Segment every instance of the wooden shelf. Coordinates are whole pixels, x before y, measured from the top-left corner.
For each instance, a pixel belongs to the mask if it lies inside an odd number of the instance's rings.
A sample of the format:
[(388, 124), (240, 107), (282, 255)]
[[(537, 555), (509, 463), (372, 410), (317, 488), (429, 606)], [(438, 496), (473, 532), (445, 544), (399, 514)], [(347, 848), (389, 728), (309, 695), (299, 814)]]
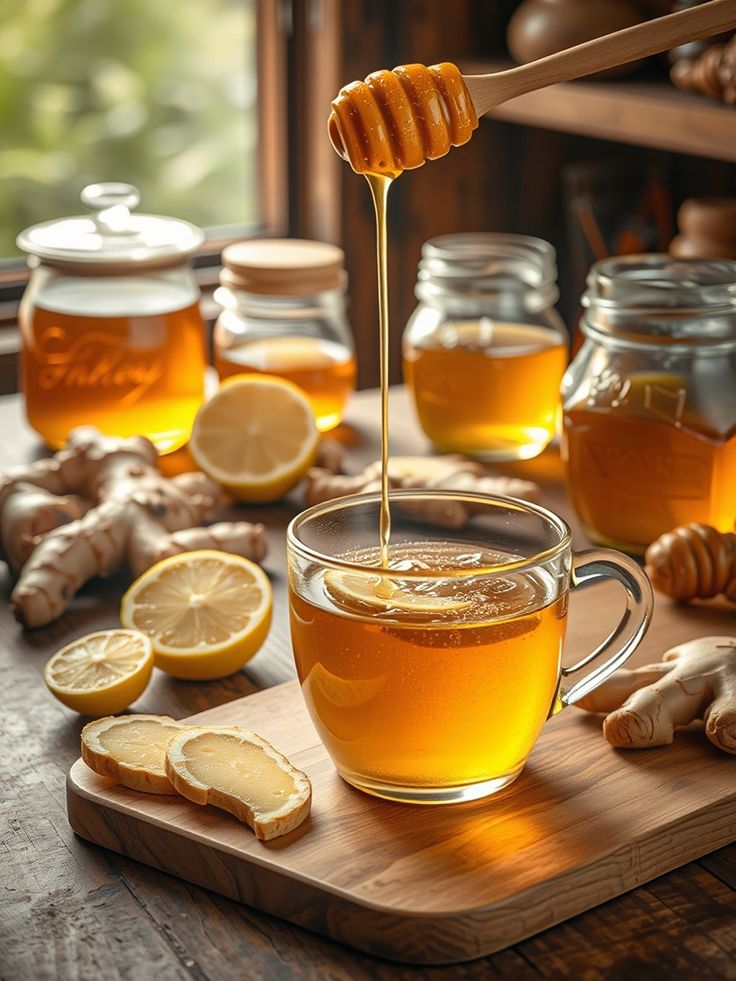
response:
[[(488, 115), (492, 118), (631, 144), (736, 162), (736, 109), (706, 98), (681, 92), (665, 81), (599, 81), (582, 80), (553, 86), (527, 94), (502, 105)], [(463, 74), (482, 74), (510, 67), (509, 63), (495, 61), (463, 64)]]

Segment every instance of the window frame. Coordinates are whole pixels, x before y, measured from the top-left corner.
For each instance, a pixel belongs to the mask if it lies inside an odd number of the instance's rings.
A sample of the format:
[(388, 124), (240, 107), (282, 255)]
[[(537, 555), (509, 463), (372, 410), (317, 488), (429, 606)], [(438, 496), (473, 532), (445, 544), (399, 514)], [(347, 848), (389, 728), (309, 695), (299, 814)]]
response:
[[(257, 157), (257, 191), (261, 212), (259, 222), (216, 227), (208, 230), (206, 241), (193, 257), (196, 279), (205, 292), (216, 285), (222, 249), (230, 243), (248, 238), (286, 235), (289, 225), (289, 200), (287, 170), (288, 124), (286, 95), (287, 41), (291, 31), (291, 12), (289, 3), (282, 0), (256, 0), (257, 35), (256, 44), (256, 60), (258, 79), (257, 114), (258, 126)], [(0, 260), (0, 359), (16, 353), (19, 348), (19, 338), (10, 333), (16, 327), (18, 306), (31, 272), (24, 257)]]

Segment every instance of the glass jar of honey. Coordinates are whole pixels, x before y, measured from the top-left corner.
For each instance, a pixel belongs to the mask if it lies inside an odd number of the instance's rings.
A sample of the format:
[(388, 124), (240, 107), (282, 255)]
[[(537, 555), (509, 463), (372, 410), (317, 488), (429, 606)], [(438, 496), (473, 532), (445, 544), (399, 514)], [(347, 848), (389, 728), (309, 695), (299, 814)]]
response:
[(465, 453), (480, 459), (499, 461), (530, 458), (540, 453), (555, 435), (559, 413), (559, 386), (567, 362), (568, 344), (566, 330), (554, 307), (557, 297), (555, 251), (548, 242), (526, 236), (484, 233), (446, 235), (429, 241), (423, 247), (415, 293), (419, 302), (407, 325), (402, 341), (404, 379), (412, 392), (420, 424), (430, 440), (439, 450)]
[(571, 497), (586, 532), (593, 541), (640, 554), (657, 536), (684, 522), (703, 522), (730, 531), (736, 517), (736, 262), (674, 259), (663, 254), (610, 258), (594, 265), (589, 275), (581, 326), (585, 339), (563, 381), (564, 424), (562, 445)]
[(185, 444), (203, 395), (205, 363), (203, 323), (198, 306), (199, 292), (187, 259), (204, 241), (204, 232), (187, 222), (167, 217), (131, 213), (140, 201), (137, 189), (127, 184), (109, 183), (86, 186), (80, 198), (92, 214), (47, 222), (25, 229), (16, 242), (28, 254), (32, 273), (18, 313), (22, 343), (21, 380), (28, 422), (53, 449), (63, 445), (70, 430), (81, 425), (94, 425), (106, 434), (116, 436), (147, 435), (164, 454)]
[(318, 428), (323, 432), (335, 428), (342, 420), (346, 404), (356, 385), (356, 363), (351, 332), (346, 316), (346, 276), (343, 250), (329, 244), (303, 240), (261, 240), (236, 243), (224, 249), (220, 288), (213, 295), (223, 308), (214, 328), (214, 362), (220, 378), (246, 373), (262, 373), (280, 376), (298, 385), (310, 399)]

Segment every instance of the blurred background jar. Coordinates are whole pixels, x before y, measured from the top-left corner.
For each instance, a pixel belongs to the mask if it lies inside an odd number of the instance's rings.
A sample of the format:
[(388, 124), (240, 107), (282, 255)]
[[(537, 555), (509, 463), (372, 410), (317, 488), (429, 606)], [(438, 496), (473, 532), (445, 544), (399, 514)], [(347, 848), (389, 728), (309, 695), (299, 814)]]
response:
[(420, 423), (427, 436), (439, 450), (465, 453), (483, 460), (528, 459), (540, 453), (555, 435), (559, 413), (559, 385), (567, 363), (568, 341), (564, 324), (554, 308), (557, 297), (555, 250), (548, 242), (525, 236), (488, 233), (469, 233), (438, 237), (424, 244), (415, 293), (419, 301), (403, 335), (403, 367), (405, 381), (412, 391)]
[(679, 258), (722, 259), (736, 259), (736, 198), (692, 198), (684, 201), (678, 212), (677, 221), (679, 232), (669, 244), (669, 251), (672, 256)]
[(108, 183), (86, 186), (80, 198), (92, 214), (36, 224), (22, 232), (16, 242), (28, 254), (32, 273), (18, 313), (22, 343), (21, 381), (28, 421), (52, 448), (62, 447), (71, 428), (90, 424), (113, 436), (147, 435), (164, 454), (186, 443), (203, 396), (205, 364), (203, 323), (198, 306), (199, 292), (188, 259), (204, 240), (204, 233), (192, 224), (174, 218), (131, 213), (140, 201), (137, 189), (128, 184)]
[(679, 260), (661, 254), (611, 258), (592, 266), (583, 300), (585, 311), (581, 326), (585, 340), (565, 375), (563, 386), (564, 420), (562, 450), (566, 462), (570, 496), (587, 534), (593, 541), (640, 554), (658, 536), (685, 522), (703, 522), (730, 531), (736, 516), (736, 262)]
[[(522, 0), (510, 19), (507, 32), (507, 45), (510, 53), (517, 63), (524, 64), (544, 57), (594, 38), (636, 25), (645, 19), (635, 0)], [(599, 74), (594, 77), (611, 77), (629, 74), (637, 69), (641, 62), (632, 62)]]
[(351, 331), (346, 315), (347, 275), (344, 268), (344, 252), (334, 245), (308, 240), (287, 239), (240, 242), (229, 246), (223, 251), (221, 285), (213, 297), (224, 308), (216, 323), (214, 337), (214, 362), (221, 379), (237, 374), (256, 372), (280, 376), (299, 386), (310, 399), (318, 427), (324, 433), (341, 423), (346, 405), (356, 386), (356, 362)]

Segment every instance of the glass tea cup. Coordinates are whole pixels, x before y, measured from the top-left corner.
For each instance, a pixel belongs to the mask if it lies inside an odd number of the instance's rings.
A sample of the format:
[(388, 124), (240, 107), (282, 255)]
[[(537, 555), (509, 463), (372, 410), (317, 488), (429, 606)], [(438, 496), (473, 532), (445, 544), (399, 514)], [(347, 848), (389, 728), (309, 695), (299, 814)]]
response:
[[(572, 553), (570, 530), (561, 518), (539, 506), (507, 498), (438, 490), (394, 492), (391, 496), (392, 529), (388, 568), (379, 568), (378, 537), (380, 494), (341, 498), (308, 509), (291, 522), (287, 535), (291, 632), (296, 667), (311, 718), (340, 775), (356, 788), (387, 799), (428, 804), (467, 801), (494, 794), (518, 777), (547, 717), (593, 690), (631, 655), (649, 626), (653, 595), (646, 575), (631, 558), (604, 548)], [(604, 579), (614, 579), (624, 587), (627, 609), (606, 640), (568, 669), (561, 665), (570, 590)], [(568, 679), (596, 661), (596, 667), (568, 683)]]

